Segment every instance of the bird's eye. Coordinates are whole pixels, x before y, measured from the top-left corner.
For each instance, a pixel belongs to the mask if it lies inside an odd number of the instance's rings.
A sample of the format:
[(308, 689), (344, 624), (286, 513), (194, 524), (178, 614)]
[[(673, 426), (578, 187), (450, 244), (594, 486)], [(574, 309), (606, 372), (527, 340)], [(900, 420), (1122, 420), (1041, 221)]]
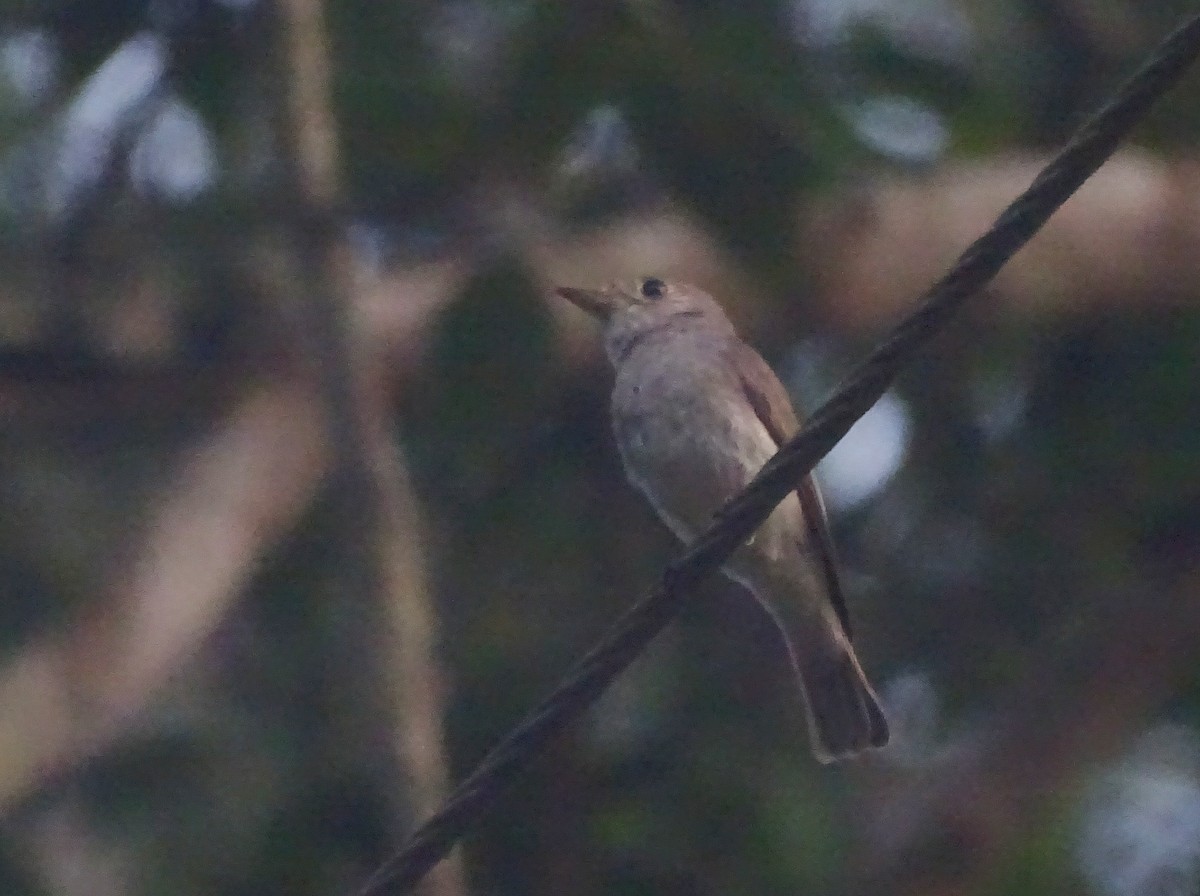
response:
[(654, 299), (662, 298), (667, 285), (661, 279), (655, 278), (648, 278), (642, 282), (640, 290), (642, 295), (647, 298)]

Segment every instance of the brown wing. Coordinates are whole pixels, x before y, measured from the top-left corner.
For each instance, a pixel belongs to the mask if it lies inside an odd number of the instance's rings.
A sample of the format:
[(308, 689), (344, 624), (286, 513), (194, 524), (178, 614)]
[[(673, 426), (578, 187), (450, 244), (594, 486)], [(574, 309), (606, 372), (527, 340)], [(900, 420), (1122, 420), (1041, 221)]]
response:
[[(778, 447), (788, 440), (799, 428), (799, 423), (786, 391), (772, 370), (754, 350), (738, 340), (732, 340), (727, 351), (728, 358), (739, 379), (742, 390), (760, 420)], [(806, 477), (796, 489), (809, 535), (807, 549), (815, 554), (824, 574), (831, 602), (848, 637), (851, 633), (849, 614), (840, 584), (836, 553), (829, 530), (824, 504), (812, 475)]]

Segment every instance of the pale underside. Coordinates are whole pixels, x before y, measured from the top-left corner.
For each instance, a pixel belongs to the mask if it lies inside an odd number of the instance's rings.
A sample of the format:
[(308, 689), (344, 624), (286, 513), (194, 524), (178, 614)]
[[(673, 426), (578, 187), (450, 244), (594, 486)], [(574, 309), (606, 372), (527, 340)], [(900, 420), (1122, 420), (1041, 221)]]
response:
[[(699, 332), (693, 337), (676, 333), (670, 351), (664, 352), (652, 343), (637, 347), (619, 366), (613, 401), (614, 430), (628, 477), (646, 496), (666, 524), (687, 544), (712, 523), (716, 511), (731, 497), (738, 493), (776, 452), (779, 444), (756, 412), (727, 359), (726, 346)], [(793, 491), (726, 566), (725, 573), (755, 593), (773, 614), (808, 616), (814, 624), (824, 627), (836, 610), (825, 570), (814, 552), (800, 500)], [(693, 343), (681, 351), (678, 339), (688, 339)], [(783, 391), (771, 374), (772, 385)]]

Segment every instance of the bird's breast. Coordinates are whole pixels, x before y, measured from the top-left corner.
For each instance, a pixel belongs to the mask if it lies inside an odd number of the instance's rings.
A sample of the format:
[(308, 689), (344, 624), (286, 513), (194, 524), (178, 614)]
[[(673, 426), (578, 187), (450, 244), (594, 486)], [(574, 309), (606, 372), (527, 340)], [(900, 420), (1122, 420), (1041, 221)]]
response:
[(731, 375), (701, 351), (674, 355), (670, 351), (637, 353), (618, 368), (612, 408), (615, 437), (629, 478), (648, 497), (659, 513), (681, 537), (688, 538), (707, 526), (714, 512), (730, 497), (737, 493), (772, 454), (776, 447), (744, 397), (734, 387)]

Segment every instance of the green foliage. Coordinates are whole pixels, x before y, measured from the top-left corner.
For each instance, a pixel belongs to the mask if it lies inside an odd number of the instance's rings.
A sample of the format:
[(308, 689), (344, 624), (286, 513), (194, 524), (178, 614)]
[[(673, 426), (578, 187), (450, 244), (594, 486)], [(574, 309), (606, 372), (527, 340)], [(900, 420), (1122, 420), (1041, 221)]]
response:
[[(689, 211), (762, 292), (793, 297), (807, 278), (794, 255), (798, 214), (813, 191), (835, 194), (888, 163), (854, 119), (865, 99), (895, 94), (946, 126), (955, 156), (996, 157), (1053, 138), (1111, 86), (1184, 4), (1094, 3), (1085, 20), (1140, 23), (1135, 40), (1077, 23), (1081, 52), (1057, 55), (1058, 25), (1015, 4), (963, 4), (975, 32), (961, 59), (932, 58), (880, 12), (819, 47), (798, 38), (784, 4), (715, 2), (335, 2), (326, 3), (346, 217), (383, 235), (385, 264), (433, 248), (475, 266), (470, 284), (442, 310), (399, 404), (399, 428), (428, 527), (420, 535), (433, 581), (451, 771), (459, 778), (656, 576), (677, 547), (624, 480), (607, 427), (608, 372), (565, 363), (551, 318), (511, 234), (491, 233), (493, 190), (535, 198), (549, 224), (590, 222), (667, 198)], [(897, 793), (929, 795), (941, 761), (969, 753), (991, 719), (1042, 695), (1098, 707), (1090, 646), (1103, 610), (1144, 621), (1197, 555), (1199, 319), (1190, 295), (1171, 312), (1085, 310), (1057, 320), (977, 318), (947, 334), (898, 387), (914, 436), (901, 471), (864, 505), (834, 517), (861, 649), (877, 682), (915, 670), (935, 694), (923, 755), (830, 770), (812, 763), (784, 652), (768, 619), (732, 585), (708, 587), (595, 714), (559, 742), (465, 844), (475, 892), (662, 894), (850, 891), (875, 858), (871, 847)], [(416, 820), (395, 757), (396, 720), (382, 681), (381, 608), (359, 594), (336, 495), (324, 495), (264, 561), (252, 588), (161, 698), (83, 770), (67, 769), (8, 821), (0, 845), (0, 893), (49, 893), (36, 849), (38, 811), (70, 801), (100, 844), (132, 859), (132, 893), (333, 894), (350, 890)], [(309, 212), (287, 194), (279, 105), (287, 90), (275, 11), (202, 3), (174, 50), (171, 89), (203, 117), (224, 166), (220, 183), (197, 203), (165, 207), (142, 201), (124, 180), (80, 221), (33, 220), (15, 187), (0, 181), (1, 349), (53, 346), (78, 369), (105, 356), (104, 332), (54, 342), (147, 282), (160, 291), (176, 336), (158, 358), (168, 370), (223, 370), (231, 359), (271, 365), (294, 349), (290, 307), (263, 309), (276, 254)], [(88, 393), (70, 427), (11, 424), (0, 438), (0, 655), (6, 658), (92, 604), (181, 457), (229, 399), (216, 385), (210, 397), (94, 419)], [(995, 842), (983, 861), (953, 826), (977, 807), (964, 799), (911, 860), (964, 894), (1032, 893), (1074, 888), (1075, 778), (1059, 795), (995, 809)], [(138, 2), (5, 4), (6, 25), (48, 28), (62, 47), (61, 84), (47, 107), (23, 107), (0, 89), (0, 147), (37, 156), (60, 108), (120, 43), (164, 14)], [(566, 148), (597, 107), (614, 109), (630, 135), (623, 165), (564, 174)], [(1179, 153), (1200, 130), (1193, 82), (1158, 112), (1146, 142)], [(1140, 704), (1147, 713), (1169, 704), (1191, 725), (1200, 710), (1200, 678), (1185, 668)], [(1115, 714), (1080, 725), (1115, 752), (1145, 720)], [(980, 394), (1013, 398), (1007, 423), (993, 427), (980, 411)], [(859, 353), (861, 335), (825, 334), (840, 364)], [(79, 250), (69, 270), (56, 251), (77, 225)], [(899, 867), (876, 890), (904, 889), (912, 867)], [(1039, 753), (1084, 778), (1093, 766)], [(1084, 656), (1078, 667), (1045, 674), (1063, 656)]]

